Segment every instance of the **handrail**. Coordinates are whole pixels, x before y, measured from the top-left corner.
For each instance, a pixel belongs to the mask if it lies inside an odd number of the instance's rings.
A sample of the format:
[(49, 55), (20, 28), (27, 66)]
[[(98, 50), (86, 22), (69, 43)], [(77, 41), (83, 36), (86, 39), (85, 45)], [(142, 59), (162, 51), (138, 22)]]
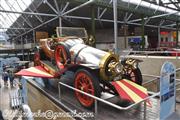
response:
[(180, 53), (180, 51), (135, 51), (123, 50), (122, 53), (147, 53), (145, 54), (150, 53), (176, 53), (176, 54)]
[(143, 85), (150, 83), (153, 81), (157, 80), (158, 79), (160, 78), (155, 78), (150, 80), (149, 80), (143, 83)]
[(141, 75), (145, 76), (150, 77), (160, 78), (160, 76), (155, 75), (143, 74)]
[[(150, 54), (159, 54), (157, 53), (161, 54), (164, 53), (165, 54), (169, 53), (170, 55), (172, 53), (176, 55), (172, 56), (167, 56), (170, 57), (176, 57), (176, 59), (179, 59), (180, 57), (177, 55), (180, 54), (180, 51), (135, 51), (127, 50), (123, 50), (120, 54), (120, 56), (125, 57), (129, 55), (129, 53), (134, 53), (130, 55), (137, 55), (138, 53), (142, 53), (143, 56), (144, 54), (146, 57), (150, 56), (154, 56)], [(126, 55), (122, 54), (124, 53), (128, 53)], [(141, 55), (141, 54), (138, 54), (140, 55)]]
[[(160, 79), (160, 76), (155, 75), (143, 74), (141, 75), (143, 76), (150, 77), (154, 77), (154, 79), (149, 80), (143, 83), (143, 85), (147, 84), (155, 80)], [(180, 71), (180, 68), (177, 68), (176, 71), (176, 73)], [(176, 81), (180, 82), (180, 79), (176, 79)], [(177, 83), (176, 85), (178, 85)], [(179, 84), (180, 84), (180, 83), (179, 82)]]
[(75, 88), (61, 82), (59, 82), (59, 84), (64, 86), (68, 88), (76, 91), (86, 95), (94, 99), (102, 102), (111, 106), (120, 110), (127, 110), (138, 104), (141, 104), (139, 103), (144, 102), (149, 99), (154, 97), (159, 96), (160, 92), (155, 93), (152, 95), (136, 103), (130, 105), (126, 107), (122, 107), (117, 105), (105, 100), (98, 97), (92, 95), (88, 93), (87, 93)]

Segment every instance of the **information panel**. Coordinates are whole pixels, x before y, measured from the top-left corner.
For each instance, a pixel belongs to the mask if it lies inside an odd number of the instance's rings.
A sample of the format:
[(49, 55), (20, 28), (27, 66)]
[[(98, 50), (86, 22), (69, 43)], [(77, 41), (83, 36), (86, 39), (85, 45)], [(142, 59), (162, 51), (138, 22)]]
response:
[(175, 110), (175, 101), (176, 97), (175, 93), (177, 92), (175, 92), (176, 90), (175, 86), (176, 82), (175, 84), (176, 74), (176, 69), (174, 65), (170, 62), (165, 62), (162, 67), (161, 69), (160, 86), (160, 120), (164, 120), (165, 119), (172, 114)]

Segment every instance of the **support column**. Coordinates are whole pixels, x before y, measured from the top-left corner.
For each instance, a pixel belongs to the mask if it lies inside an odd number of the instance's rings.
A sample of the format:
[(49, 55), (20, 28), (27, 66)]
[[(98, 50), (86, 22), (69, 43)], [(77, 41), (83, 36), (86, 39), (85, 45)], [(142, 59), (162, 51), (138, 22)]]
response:
[(143, 50), (145, 46), (145, 42), (144, 31), (144, 25), (145, 23), (144, 16), (142, 16), (142, 20), (141, 33), (141, 37), (142, 39), (141, 44)]
[(30, 51), (27, 51), (28, 55), (28, 61), (30, 61)]
[(93, 40), (89, 41), (94, 48), (95, 46), (96, 41), (94, 40), (96, 40), (95, 33), (95, 8), (93, 4), (91, 7), (91, 30), (92, 38), (91, 39)]
[(179, 37), (178, 33), (179, 29), (179, 22), (176, 22), (176, 47), (178, 47), (178, 41)]
[[(62, 18), (63, 17), (59, 16), (59, 25), (60, 29), (62, 26)], [(60, 36), (62, 36), (62, 29), (61, 29), (60, 30)]]
[(35, 34), (35, 30), (33, 30), (33, 39), (35, 45), (36, 43), (36, 39)]
[(128, 27), (126, 23), (125, 22), (123, 29), (124, 27), (124, 44), (126, 46), (124, 46), (126, 50), (127, 46), (127, 33)]
[(158, 28), (158, 47), (160, 47), (161, 38), (160, 33), (160, 25)]
[(21, 35), (21, 40), (22, 52), (23, 56), (22, 54), (22, 59), (24, 62), (24, 44), (23, 37)]
[(117, 0), (113, 0), (113, 4), (114, 18), (114, 39), (115, 49), (115, 53), (118, 54), (119, 54), (118, 44), (117, 43), (118, 29), (117, 16)]

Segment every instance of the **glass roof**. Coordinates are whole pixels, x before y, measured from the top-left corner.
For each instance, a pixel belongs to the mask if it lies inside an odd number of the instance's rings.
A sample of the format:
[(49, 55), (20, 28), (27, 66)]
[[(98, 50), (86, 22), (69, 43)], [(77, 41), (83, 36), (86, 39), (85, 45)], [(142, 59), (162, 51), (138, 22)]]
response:
[[(180, 2), (177, 2), (180, 0), (120, 0), (124, 2), (133, 4), (137, 6), (143, 6), (147, 8), (154, 9), (154, 11), (161, 11), (165, 13), (170, 13), (178, 15), (180, 15), (179, 11), (180, 7)], [(29, 7), (29, 5), (35, 0), (0, 0), (0, 10), (3, 11), (8, 11), (23, 12), (25, 9)], [(19, 23), (16, 21), (21, 14), (11, 13), (4, 12), (0, 12), (0, 33), (5, 33), (6, 32), (8, 28), (10, 28), (15, 21), (16, 23), (17, 28), (24, 28), (23, 20), (22, 23)], [(8, 35), (12, 33), (12, 34), (17, 33), (13, 31), (17, 31), (18, 33), (18, 30), (10, 30), (9, 32), (8, 30)], [(45, 3), (46, 0), (44, 0)], [(1, 35), (3, 34), (0, 34)]]
[[(0, 10), (13, 11), (19, 12), (23, 12), (32, 2), (34, 0), (0, 0)], [(5, 32), (7, 29), (8, 28), (14, 23), (21, 14), (11, 13), (0, 12), (0, 32)], [(18, 28), (23, 28), (23, 26), (18, 25)]]

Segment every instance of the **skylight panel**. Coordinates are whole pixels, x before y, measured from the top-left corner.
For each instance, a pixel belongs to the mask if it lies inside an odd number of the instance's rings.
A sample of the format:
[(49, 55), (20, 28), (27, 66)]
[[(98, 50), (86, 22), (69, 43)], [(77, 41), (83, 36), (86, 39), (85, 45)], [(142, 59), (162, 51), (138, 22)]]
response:
[[(9, 11), (22, 12), (34, 1), (32, 0), (23, 0), (25, 1), (19, 0), (0, 0), (0, 9), (3, 10)], [(20, 15), (21, 14), (11, 13), (1, 13), (1, 20), (0, 22), (2, 26), (0, 27), (7, 28), (9, 28), (17, 19)], [(3, 30), (7, 31), (5, 29)]]

